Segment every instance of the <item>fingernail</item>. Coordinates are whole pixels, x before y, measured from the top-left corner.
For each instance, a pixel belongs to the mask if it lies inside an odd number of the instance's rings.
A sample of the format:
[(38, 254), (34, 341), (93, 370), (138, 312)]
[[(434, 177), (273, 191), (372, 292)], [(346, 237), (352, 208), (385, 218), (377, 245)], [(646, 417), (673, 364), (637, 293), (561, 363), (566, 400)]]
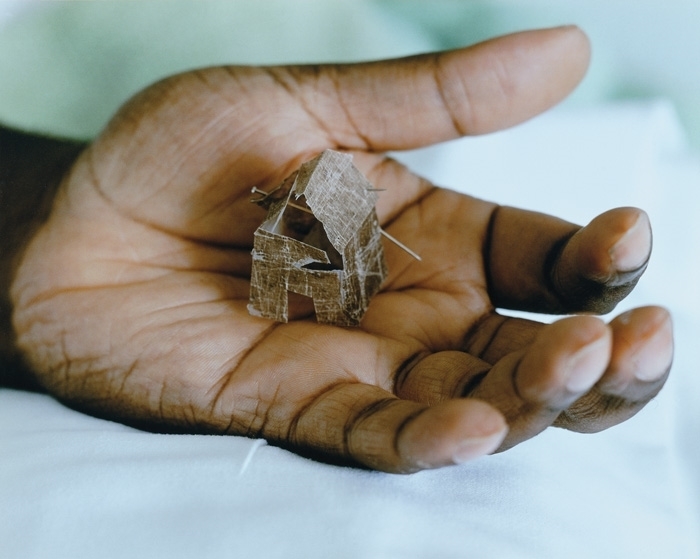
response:
[(635, 271), (645, 264), (649, 256), (649, 251), (651, 244), (651, 228), (646, 214), (641, 213), (638, 217), (634, 225), (629, 229), (625, 233), (615, 244), (610, 250), (610, 255), (614, 268), (619, 272), (624, 272)]
[(475, 459), (494, 452), (500, 445), (508, 432), (508, 428), (505, 428), (492, 435), (484, 437), (470, 439), (463, 442), (457, 447), (452, 457), (454, 464), (460, 464)]
[(610, 341), (607, 337), (603, 337), (582, 348), (571, 357), (568, 364), (565, 383), (567, 390), (573, 393), (581, 393), (586, 391), (592, 387), (600, 378), (603, 374), (610, 358)]
[(670, 326), (670, 319), (668, 319), (668, 324), (652, 339), (647, 341), (644, 345), (634, 356), (633, 360), (635, 368), (635, 377), (639, 380), (645, 382), (650, 382), (658, 380), (667, 372), (671, 365), (674, 351), (673, 346), (673, 337), (672, 330)]

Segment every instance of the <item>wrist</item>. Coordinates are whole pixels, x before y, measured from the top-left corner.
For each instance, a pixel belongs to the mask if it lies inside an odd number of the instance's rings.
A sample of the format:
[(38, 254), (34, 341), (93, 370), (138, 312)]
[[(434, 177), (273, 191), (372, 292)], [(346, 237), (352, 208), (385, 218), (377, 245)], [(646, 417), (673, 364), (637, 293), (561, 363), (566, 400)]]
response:
[(86, 145), (82, 142), (38, 136), (0, 127), (0, 386), (7, 386), (28, 388), (34, 385), (29, 372), (24, 366), (15, 346), (15, 338), (12, 326), (12, 305), (9, 295), (10, 288), (18, 263), (27, 244), (41, 224), (46, 220), (59, 185), (77, 157)]

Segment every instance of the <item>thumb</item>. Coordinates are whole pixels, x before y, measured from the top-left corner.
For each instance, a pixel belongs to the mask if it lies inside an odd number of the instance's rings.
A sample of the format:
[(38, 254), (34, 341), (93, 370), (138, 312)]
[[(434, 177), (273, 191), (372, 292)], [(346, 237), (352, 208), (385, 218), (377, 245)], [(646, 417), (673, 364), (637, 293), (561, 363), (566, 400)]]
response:
[[(312, 69), (308, 67), (287, 69), (301, 86), (298, 90), (317, 121), (322, 124), (337, 147), (382, 150), (410, 149), (465, 135), (487, 133), (520, 123), (544, 111), (566, 97), (582, 79), (589, 65), (590, 51), (588, 39), (580, 29), (572, 26), (512, 34), (459, 50), (422, 55), (396, 60), (341, 66), (329, 66), (311, 76)], [(333, 97), (335, 102), (318, 102), (326, 96)]]

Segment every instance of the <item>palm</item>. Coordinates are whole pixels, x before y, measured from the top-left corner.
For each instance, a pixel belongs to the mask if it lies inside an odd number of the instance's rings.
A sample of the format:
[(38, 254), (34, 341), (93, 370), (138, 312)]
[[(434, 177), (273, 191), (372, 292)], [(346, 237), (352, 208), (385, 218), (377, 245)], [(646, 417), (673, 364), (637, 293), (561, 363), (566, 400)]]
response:
[[(184, 75), (155, 86), (131, 101), (78, 161), (59, 196), (51, 218), (28, 251), (15, 284), (20, 341), (47, 388), (84, 409), (133, 423), (170, 428), (262, 436), (280, 444), (340, 457), (387, 470), (408, 470), (439, 465), (493, 450), (503, 439), (502, 413), (511, 427), (503, 448), (530, 437), (554, 422), (586, 430), (602, 428), (634, 413), (659, 388), (668, 365), (640, 389), (627, 362), (651, 339), (670, 343), (668, 319), (660, 309), (640, 309), (635, 318), (607, 326), (591, 317), (564, 320), (539, 337), (540, 324), (499, 318), (492, 309), (500, 303), (543, 311), (601, 310), (625, 295), (643, 267), (621, 283), (612, 263), (596, 261), (640, 218), (638, 210), (618, 210), (566, 244), (552, 270), (554, 288), (538, 277), (544, 259), (579, 228), (552, 218), (510, 210), (434, 187), (375, 151), (415, 146), (451, 136), (463, 125), (453, 116), (435, 124), (435, 108), (395, 137), (380, 124), (375, 133), (366, 132), (382, 116), (361, 100), (379, 79), (378, 66), (346, 76), (341, 69), (318, 74), (309, 70), (218, 69)], [(280, 325), (247, 313), (253, 232), (262, 219), (261, 210), (250, 204), (250, 187), (272, 188), (301, 163), (327, 147), (351, 151), (358, 166), (382, 192), (377, 210), (385, 229), (424, 256), (420, 264), (392, 245), (386, 246), (389, 275), (358, 330), (322, 325), (307, 317)], [(517, 121), (549, 104), (570, 86), (566, 82), (499, 116), (462, 124), (476, 132)], [(576, 391), (561, 389), (563, 363), (581, 347), (601, 346), (587, 364), (590, 383)], [(578, 419), (576, 411), (616, 401), (615, 412)], [(523, 236), (531, 241), (527, 254), (513, 255), (512, 241)], [(591, 290), (589, 276), (610, 272), (615, 277)], [(357, 89), (358, 107), (345, 99), (343, 80)], [(609, 393), (592, 386), (598, 381), (617, 386)], [(589, 256), (582, 269), (571, 263), (583, 254)], [(463, 439), (478, 441), (461, 452)], [(641, 335), (641, 322), (656, 325)], [(523, 274), (522, 283), (512, 283), (514, 272)], [(421, 61), (410, 84), (419, 82)]]

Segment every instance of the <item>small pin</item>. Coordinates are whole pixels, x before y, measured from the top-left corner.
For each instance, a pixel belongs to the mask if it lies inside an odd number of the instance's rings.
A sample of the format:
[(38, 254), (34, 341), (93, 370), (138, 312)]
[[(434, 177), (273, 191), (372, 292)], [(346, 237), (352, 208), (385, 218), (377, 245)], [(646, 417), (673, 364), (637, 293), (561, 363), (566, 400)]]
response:
[(422, 261), (422, 258), (415, 252), (399, 241), (384, 230), (380, 228), (380, 233), (387, 239), (395, 244), (414, 258), (419, 261)]
[(281, 188), (281, 185), (276, 188), (270, 192), (263, 191), (255, 186), (251, 187), (251, 194), (258, 194), (262, 197), (255, 199), (251, 199), (251, 203), (259, 203), (265, 200)]
[(255, 186), (254, 185), (251, 189), (251, 194), (259, 194), (261, 198), (251, 199), (252, 204), (253, 203), (257, 203), (266, 199), (270, 194), (264, 191), (259, 189)]
[(309, 209), (300, 205), (297, 204), (291, 201), (287, 201), (287, 206), (294, 208), (309, 214), (313, 215), (313, 212)]

